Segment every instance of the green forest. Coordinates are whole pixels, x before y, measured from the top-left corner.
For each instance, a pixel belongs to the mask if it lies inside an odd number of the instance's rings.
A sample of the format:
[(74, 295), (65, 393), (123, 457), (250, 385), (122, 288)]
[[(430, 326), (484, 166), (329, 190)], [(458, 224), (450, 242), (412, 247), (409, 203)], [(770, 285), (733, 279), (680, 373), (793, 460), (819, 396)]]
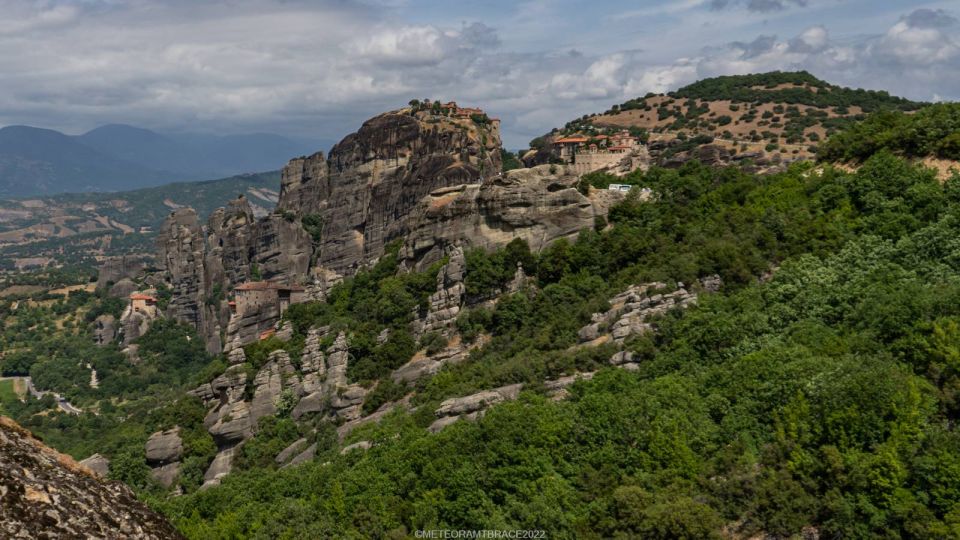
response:
[(842, 161), (851, 162), (862, 161), (883, 149), (907, 157), (913, 158), (930, 156), (950, 160), (960, 160), (960, 108), (955, 104), (935, 104), (924, 108), (913, 114), (891, 111), (885, 111), (874, 115), (831, 138), (819, 148), (818, 158), (825, 161)]
[[(43, 311), (31, 325), (19, 314), (5, 330), (5, 339), (35, 353), (37, 359), (4, 357), (4, 373), (23, 373), (62, 387), (82, 405), (99, 404), (101, 416), (33, 415), (51, 403), (3, 401), (8, 413), (53, 445), (82, 457), (96, 451), (112, 455), (112, 476), (131, 485), (190, 538), (408, 538), (421, 529), (543, 529), (549, 538), (720, 538), (724, 531), (789, 537), (812, 525), (822, 538), (954, 538), (960, 536), (960, 257), (960, 174), (944, 180), (908, 159), (941, 148), (943, 138), (926, 137), (916, 150), (868, 141), (877, 132), (870, 120), (847, 133), (845, 147), (868, 147), (853, 173), (826, 164), (795, 163), (784, 173), (762, 176), (690, 162), (675, 170), (634, 171), (625, 181), (652, 190), (654, 197), (642, 200), (637, 189), (574, 242), (560, 240), (538, 254), (518, 240), (493, 253), (473, 249), (466, 254), (466, 293), (474, 307), (461, 312), (457, 325), (463, 340), (489, 339), (467, 359), (411, 386), (380, 382), (365, 405), (366, 412), (412, 392), (411, 411), (394, 411), (378, 425), (364, 425), (339, 444), (332, 424), (314, 417), (295, 423), (284, 406), (244, 445), (235, 470), (217, 488), (197, 489), (216, 448), (202, 427), (203, 406), (181, 390), (224, 371), (223, 358), (208, 358), (189, 329), (172, 324), (157, 324), (140, 340), (145, 369), (124, 372), (116, 346), (96, 350), (81, 343), (88, 314), (117, 309), (109, 299), (92, 295), (56, 299), (73, 317), (77, 341), (56, 342), (39, 330), (33, 345), (18, 335), (53, 323)], [(438, 335), (415, 339), (408, 326), (435, 288), (438, 263), (420, 274), (400, 270), (394, 245), (375, 267), (344, 280), (324, 302), (292, 306), (285, 315), (295, 330), (291, 340), (268, 339), (247, 347), (248, 368), (255, 371), (273, 349), (286, 348), (297, 359), (308, 327), (325, 324), (350, 334), (349, 380), (371, 386), (422, 348), (440, 347)], [(701, 295), (697, 306), (669, 312), (655, 322), (655, 331), (631, 339), (625, 346), (642, 360), (635, 372), (608, 367), (613, 345), (575, 349), (578, 329), (628, 285), (657, 281), (690, 284), (715, 273), (724, 280), (721, 292)], [(172, 498), (149, 481), (141, 451), (147, 434), (177, 423), (185, 431), (184, 495)], [(441, 400), (519, 381), (528, 384), (518, 400), (493, 407), (477, 422), (460, 421), (433, 435), (426, 430)], [(92, 354), (106, 376), (100, 390), (74, 388), (53, 378), (77, 361), (62, 354), (69, 347)], [(319, 444), (316, 459), (294, 468), (278, 469), (271, 456), (301, 436)], [(565, 400), (551, 400), (541, 385), (546, 378), (597, 370), (593, 380), (576, 382)], [(955, 107), (906, 117), (954, 133)], [(515, 294), (501, 294), (520, 261), (533, 282)], [(372, 448), (340, 455), (342, 445), (371, 440)], [(582, 187), (607, 185), (610, 177), (586, 176)], [(389, 327), (389, 340), (376, 340)]]

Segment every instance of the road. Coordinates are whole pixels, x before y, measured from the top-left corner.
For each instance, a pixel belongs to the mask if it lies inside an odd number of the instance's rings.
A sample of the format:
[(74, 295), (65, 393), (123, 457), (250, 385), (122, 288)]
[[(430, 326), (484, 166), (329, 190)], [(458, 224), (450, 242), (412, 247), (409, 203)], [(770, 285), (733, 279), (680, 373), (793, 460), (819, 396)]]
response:
[(39, 399), (48, 394), (54, 397), (55, 400), (59, 409), (69, 414), (79, 415), (84, 411), (74, 406), (58, 393), (50, 391), (39, 391), (34, 385), (30, 377), (4, 377), (1, 379), (20, 379), (26, 382), (27, 388), (29, 392), (35, 399)]

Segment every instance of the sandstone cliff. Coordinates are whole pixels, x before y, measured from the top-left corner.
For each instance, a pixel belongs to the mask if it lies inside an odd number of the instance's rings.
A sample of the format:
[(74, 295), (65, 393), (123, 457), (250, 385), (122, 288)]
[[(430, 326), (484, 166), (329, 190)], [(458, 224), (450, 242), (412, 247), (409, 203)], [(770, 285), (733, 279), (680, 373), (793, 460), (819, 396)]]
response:
[(605, 216), (610, 206), (624, 197), (623, 193), (601, 190), (588, 199), (576, 189), (579, 178), (560, 165), (542, 165), (533, 168), (513, 170), (476, 184), (463, 184), (431, 192), (411, 211), (407, 221), (408, 232), (401, 255), (407, 263), (419, 269), (441, 259), (446, 247), (455, 245), (493, 249), (506, 244), (515, 238), (523, 238), (535, 253), (557, 239), (575, 237), (581, 229), (593, 227), (597, 216)]
[(587, 197), (577, 190), (578, 174), (565, 166), (547, 165), (501, 173), (499, 123), (483, 118), (441, 114), (426, 110), (403, 109), (375, 116), (332, 148), (328, 156), (320, 152), (291, 160), (283, 171), (279, 202), (273, 214), (255, 221), (249, 204), (242, 196), (211, 216), (204, 227), (193, 210), (179, 209), (168, 217), (159, 234), (159, 263), (174, 294), (166, 315), (196, 327), (212, 352), (229, 351), (270, 333), (284, 310), (280, 301), (258, 297), (256, 309), (231, 310), (228, 303), (235, 286), (247, 281), (268, 280), (281, 287), (306, 286), (299, 299), (323, 299), (328, 286), (380, 259), (388, 242), (403, 239), (401, 254), (405, 267), (418, 270), (438, 260), (453, 247), (494, 249), (516, 238), (524, 238), (535, 252), (557, 239), (575, 237), (581, 229), (592, 227), (623, 194), (601, 190)]
[(274, 213), (255, 221), (249, 203), (241, 197), (213, 214), (204, 227), (193, 209), (178, 209), (167, 218), (158, 235), (159, 263), (174, 294), (166, 315), (196, 327), (213, 353), (235, 346), (233, 335), (256, 336), (279, 317), (279, 306), (265, 306), (256, 313), (241, 314), (232, 321), (227, 297), (236, 285), (246, 281), (263, 279), (285, 284), (309, 285), (313, 297), (321, 297), (329, 284), (377, 260), (383, 253), (385, 244), (408, 233), (406, 216), (433, 190), (455, 185), (478, 184), (500, 173), (500, 136), (497, 122), (402, 109), (374, 117), (335, 146), (327, 157), (320, 153), (292, 160), (283, 170), (280, 200)]

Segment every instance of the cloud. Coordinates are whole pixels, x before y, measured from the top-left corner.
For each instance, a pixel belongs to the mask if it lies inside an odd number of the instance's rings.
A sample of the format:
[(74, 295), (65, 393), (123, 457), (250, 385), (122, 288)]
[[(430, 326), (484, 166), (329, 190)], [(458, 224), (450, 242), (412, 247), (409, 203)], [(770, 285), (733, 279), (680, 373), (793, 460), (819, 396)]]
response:
[[(692, 0), (649, 7), (649, 13), (664, 14), (681, 5), (689, 8), (696, 23), (685, 20), (675, 33), (659, 27), (637, 29), (636, 18), (624, 24), (631, 33), (614, 33), (615, 19), (591, 35), (587, 24), (574, 42), (566, 40), (551, 26), (531, 29), (546, 46), (517, 47), (517, 41), (530, 39), (523, 29), (537, 22), (545, 25), (565, 9), (562, 0), (537, 0), (515, 6), (498, 20), (407, 18), (403, 0), (220, 0), (200, 3), (183, 0), (91, 0), (67, 3), (0, 0), (0, 66), (5, 90), (0, 93), (0, 124), (24, 123), (78, 132), (109, 122), (124, 122), (162, 130), (208, 130), (226, 133), (269, 131), (328, 139), (343, 137), (371, 115), (405, 104), (411, 98), (455, 99), (465, 104), (478, 105), (502, 119), (506, 142), (512, 148), (571, 119), (649, 92), (665, 92), (707, 76), (803, 68), (831, 82), (882, 89), (920, 99), (960, 99), (960, 72), (954, 15), (938, 10), (915, 10), (862, 40), (835, 40), (831, 25), (812, 24), (785, 39), (774, 35), (775, 28), (744, 26), (743, 12), (710, 13), (707, 0)], [(707, 29), (717, 35), (735, 33), (752, 37), (701, 49), (691, 47)], [(746, 0), (713, 1), (712, 6), (749, 10)], [(804, 2), (784, 1), (783, 6), (800, 6)]]
[(957, 25), (958, 20), (942, 9), (933, 10), (929, 9), (918, 9), (901, 19), (909, 26), (915, 28), (946, 28)]
[(801, 7), (806, 7), (808, 4), (808, 0), (712, 0), (710, 4), (711, 9), (717, 11), (734, 7), (743, 7), (751, 12), (760, 13), (766, 13), (782, 11), (792, 6)]
[(956, 37), (957, 19), (942, 11), (917, 10), (903, 17), (880, 35), (865, 38), (851, 44), (832, 40), (826, 28), (820, 25), (810, 27), (791, 39), (782, 40), (771, 36), (761, 36), (749, 43), (732, 42), (724, 46), (706, 50), (697, 60), (697, 77), (758, 72), (778, 69), (787, 70), (805, 69), (828, 81), (849, 86), (884, 89), (896, 94), (929, 100), (937, 96), (955, 100), (960, 98), (960, 49)]
[(807, 29), (797, 36), (789, 41), (789, 49), (791, 52), (804, 53), (815, 53), (820, 52), (829, 46), (829, 35), (827, 29), (822, 26), (815, 26)]

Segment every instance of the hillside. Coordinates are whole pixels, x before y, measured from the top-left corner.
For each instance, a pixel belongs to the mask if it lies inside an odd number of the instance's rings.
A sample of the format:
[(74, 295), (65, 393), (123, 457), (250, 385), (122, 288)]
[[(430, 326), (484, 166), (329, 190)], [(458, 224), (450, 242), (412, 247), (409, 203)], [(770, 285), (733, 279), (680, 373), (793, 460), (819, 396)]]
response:
[(278, 196), (279, 172), (235, 176), (212, 181), (169, 184), (157, 187), (103, 194), (97, 193), (64, 194), (40, 198), (0, 200), (0, 255), (4, 270), (52, 264), (77, 264), (85, 261), (90, 264), (93, 258), (128, 253), (152, 253), (154, 236), (166, 216), (175, 209), (190, 206), (207, 215), (239, 194), (247, 195), (257, 214), (264, 214), (276, 204)]
[[(666, 94), (651, 94), (616, 105), (603, 113), (590, 115), (571, 121), (547, 138), (575, 134), (594, 136), (618, 129), (628, 129), (649, 139), (652, 148), (663, 147), (661, 162), (691, 147), (709, 144), (722, 148), (732, 154), (755, 154), (750, 158), (779, 156), (783, 160), (809, 159), (815, 156), (817, 145), (829, 136), (863, 118), (869, 113), (881, 110), (915, 111), (925, 104), (891, 96), (885, 92), (843, 88), (820, 80), (806, 72), (772, 72), (763, 74), (728, 76), (705, 79)], [(537, 142), (534, 146), (544, 147), (544, 142)]]
[[(0, 393), (3, 409), (58, 448), (79, 458), (98, 453), (110, 459), (109, 472), (159, 508), (186, 537), (407, 537), (422, 529), (542, 529), (549, 538), (948, 538), (958, 536), (960, 434), (957, 430), (960, 332), (960, 259), (954, 249), (960, 231), (957, 177), (945, 181), (885, 147), (861, 159), (856, 170), (806, 162), (766, 176), (694, 163), (631, 172), (628, 180), (641, 187), (575, 222), (577, 233), (544, 237), (544, 222), (592, 204), (558, 164), (473, 178), (469, 188), (441, 182), (412, 206), (391, 188), (377, 207), (350, 210), (357, 178), (417, 148), (422, 152), (377, 179), (388, 184), (441, 163), (472, 173), (475, 162), (450, 158), (484, 154), (485, 124), (436, 111), (401, 110), (374, 117), (325, 156), (295, 159), (285, 168), (278, 212), (254, 221), (241, 200), (233, 200), (202, 238), (197, 218), (182, 210), (169, 218), (161, 248), (167, 268), (138, 277), (137, 287), (154, 288), (163, 317), (132, 341), (121, 334), (97, 344), (94, 337), (139, 320), (104, 293), (39, 291), (0, 299), (4, 321), (0, 367), (5, 375), (30, 375), (40, 388), (59, 390), (86, 413), (75, 416), (56, 411), (53, 398), (22, 402)], [(425, 226), (386, 242), (366, 264), (343, 265), (340, 280), (316, 287), (323, 275), (281, 245), (309, 230), (309, 251), (328, 240), (322, 227), (337, 212), (347, 224), (356, 215), (409, 215)], [(269, 276), (277, 287), (310, 275), (309, 298), (273, 312), (265, 300), (270, 284), (246, 288), (260, 300), (243, 300), (232, 284)], [(202, 345), (214, 336), (221, 305), (237, 310), (226, 325), (227, 352), (208, 354)], [(952, 132), (947, 114), (931, 114), (929, 132)], [(251, 317), (270, 326), (241, 332)], [(438, 254), (426, 243), (453, 240)], [(579, 186), (592, 197), (608, 191)], [(100, 384), (88, 383), (95, 368)]]
[(55, 131), (24, 126), (13, 126), (0, 129), (0, 196), (9, 197), (69, 191), (118, 190), (126, 186), (156, 185), (177, 178), (172, 173), (154, 170), (131, 161), (127, 161), (101, 153), (71, 137)]
[(313, 151), (313, 145), (270, 134), (219, 136), (195, 134), (163, 134), (127, 125), (107, 125), (78, 136), (69, 136), (56, 131), (25, 126), (11, 126), (0, 129), (0, 198), (53, 195), (59, 193), (122, 191), (178, 181), (199, 180), (276, 169), (290, 156)]

